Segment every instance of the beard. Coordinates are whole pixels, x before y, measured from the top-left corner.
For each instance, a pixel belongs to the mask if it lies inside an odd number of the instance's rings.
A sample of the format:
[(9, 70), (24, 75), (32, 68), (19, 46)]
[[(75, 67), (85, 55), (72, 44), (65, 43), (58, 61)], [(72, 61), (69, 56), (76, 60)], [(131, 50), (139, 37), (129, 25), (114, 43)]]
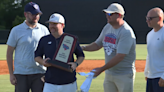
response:
[[(36, 18), (35, 22), (34, 19), (29, 17), (28, 15), (26, 21), (31, 25), (36, 25), (38, 22), (37, 18)], [(36, 21), (37, 19), (37, 23)]]
[(37, 23), (31, 20), (27, 20), (29, 24), (34, 25)]

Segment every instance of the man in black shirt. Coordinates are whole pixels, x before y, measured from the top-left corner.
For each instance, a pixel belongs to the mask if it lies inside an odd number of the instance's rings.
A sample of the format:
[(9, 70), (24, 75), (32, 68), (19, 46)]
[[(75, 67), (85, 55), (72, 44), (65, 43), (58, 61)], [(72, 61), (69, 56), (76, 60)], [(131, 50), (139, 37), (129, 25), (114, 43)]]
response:
[[(56, 52), (60, 42), (64, 33), (63, 30), (65, 26), (65, 21), (63, 16), (59, 14), (55, 13), (51, 15), (49, 21), (47, 21), (49, 24), (49, 29), (51, 33), (50, 35), (45, 36), (40, 39), (38, 46), (35, 52), (35, 60), (39, 63), (47, 67), (47, 70), (45, 74), (45, 83), (44, 87), (43, 92), (76, 92), (77, 87), (76, 82), (76, 67), (81, 64), (84, 59), (84, 54), (80, 46), (79, 45), (78, 40), (75, 49), (74, 47), (74, 52), (77, 58), (77, 59), (74, 63), (74, 58), (72, 53), (71, 58), (69, 62), (68, 63), (71, 67), (73, 71), (73, 72), (64, 71), (64, 70), (51, 66), (51, 64), (47, 63), (47, 60), (53, 60), (55, 52)], [(45, 59), (43, 59), (43, 56), (45, 56)]]

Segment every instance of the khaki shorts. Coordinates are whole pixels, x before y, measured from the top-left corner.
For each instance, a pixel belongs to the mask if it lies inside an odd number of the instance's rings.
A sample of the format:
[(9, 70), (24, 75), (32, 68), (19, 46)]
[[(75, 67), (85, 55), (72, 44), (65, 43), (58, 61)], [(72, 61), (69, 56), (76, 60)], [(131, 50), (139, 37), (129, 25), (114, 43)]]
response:
[(105, 74), (105, 78), (103, 86), (104, 86), (104, 92), (133, 92), (133, 87), (135, 78), (135, 74), (131, 74), (121, 75), (113, 75)]

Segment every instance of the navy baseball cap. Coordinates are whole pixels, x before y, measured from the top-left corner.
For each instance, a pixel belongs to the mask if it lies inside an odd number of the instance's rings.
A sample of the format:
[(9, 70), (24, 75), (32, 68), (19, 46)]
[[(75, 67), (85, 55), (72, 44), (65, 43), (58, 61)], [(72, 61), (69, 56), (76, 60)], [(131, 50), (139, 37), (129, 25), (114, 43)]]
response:
[(42, 14), (42, 12), (40, 10), (39, 5), (33, 2), (29, 2), (29, 3), (25, 5), (24, 12), (31, 12), (33, 14)]

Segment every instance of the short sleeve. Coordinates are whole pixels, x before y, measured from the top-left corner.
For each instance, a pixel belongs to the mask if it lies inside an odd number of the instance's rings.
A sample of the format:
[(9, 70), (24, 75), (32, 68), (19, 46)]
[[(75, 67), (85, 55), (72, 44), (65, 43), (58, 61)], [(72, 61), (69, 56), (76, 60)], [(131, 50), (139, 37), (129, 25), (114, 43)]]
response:
[(96, 39), (95, 43), (100, 46), (103, 46), (102, 42), (104, 38), (104, 34), (106, 33), (103, 33), (107, 30), (107, 26), (108, 26), (110, 25), (106, 24), (103, 29), (101, 33), (97, 39)]
[(118, 45), (117, 48), (117, 53), (128, 54), (129, 53), (134, 41), (135, 41), (135, 38), (131, 35), (130, 31), (131, 30), (127, 31), (121, 34), (117, 45)]
[(16, 36), (17, 38), (16, 33), (17, 33), (15, 29), (16, 28), (13, 28), (10, 33), (7, 41), (7, 45), (11, 46), (12, 47), (16, 47), (17, 41), (17, 39)]

